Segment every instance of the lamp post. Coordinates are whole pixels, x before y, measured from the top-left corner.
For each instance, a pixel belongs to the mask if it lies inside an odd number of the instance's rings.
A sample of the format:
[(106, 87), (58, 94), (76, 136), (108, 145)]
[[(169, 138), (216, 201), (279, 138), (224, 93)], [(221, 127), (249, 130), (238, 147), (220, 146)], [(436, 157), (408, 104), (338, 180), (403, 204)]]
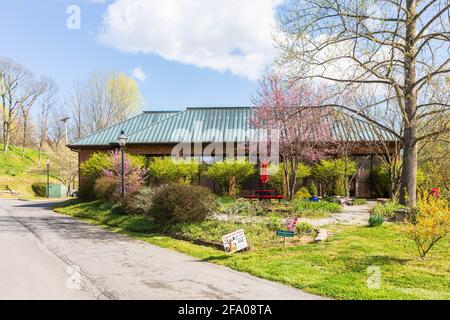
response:
[(49, 198), (49, 174), (50, 164), (50, 160), (48, 159), (46, 160), (47, 176), (47, 198)]
[(125, 185), (124, 168), (124, 150), (126, 143), (127, 139), (128, 139), (123, 130), (118, 138), (119, 147), (120, 146), (121, 148), (121, 180), (121, 196), (122, 210), (124, 207)]

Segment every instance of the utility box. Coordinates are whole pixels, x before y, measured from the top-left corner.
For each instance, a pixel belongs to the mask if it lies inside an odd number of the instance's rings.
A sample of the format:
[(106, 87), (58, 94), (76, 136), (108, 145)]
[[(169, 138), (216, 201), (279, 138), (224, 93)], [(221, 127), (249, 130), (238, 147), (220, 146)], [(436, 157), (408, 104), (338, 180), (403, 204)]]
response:
[(59, 198), (66, 197), (67, 195), (67, 188), (65, 185), (59, 184), (50, 184), (49, 187), (49, 197), (52, 198)]

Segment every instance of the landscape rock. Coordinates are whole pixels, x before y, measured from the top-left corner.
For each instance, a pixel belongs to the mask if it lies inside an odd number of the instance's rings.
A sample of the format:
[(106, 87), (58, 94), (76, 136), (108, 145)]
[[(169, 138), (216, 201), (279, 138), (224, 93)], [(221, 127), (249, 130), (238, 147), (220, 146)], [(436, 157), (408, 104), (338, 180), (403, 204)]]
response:
[(325, 241), (328, 237), (328, 233), (326, 229), (319, 229), (318, 232), (318, 234), (314, 240), (314, 242), (320, 242)]

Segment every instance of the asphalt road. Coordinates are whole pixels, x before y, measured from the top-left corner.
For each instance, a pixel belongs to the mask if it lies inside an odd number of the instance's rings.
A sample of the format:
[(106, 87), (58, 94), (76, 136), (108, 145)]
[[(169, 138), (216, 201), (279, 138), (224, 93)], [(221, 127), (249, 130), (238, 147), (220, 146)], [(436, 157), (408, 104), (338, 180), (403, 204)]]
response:
[(53, 212), (49, 208), (49, 203), (0, 199), (0, 299), (317, 299), (321, 298), (286, 286), (234, 271), (228, 268), (201, 261), (194, 258), (120, 235)]

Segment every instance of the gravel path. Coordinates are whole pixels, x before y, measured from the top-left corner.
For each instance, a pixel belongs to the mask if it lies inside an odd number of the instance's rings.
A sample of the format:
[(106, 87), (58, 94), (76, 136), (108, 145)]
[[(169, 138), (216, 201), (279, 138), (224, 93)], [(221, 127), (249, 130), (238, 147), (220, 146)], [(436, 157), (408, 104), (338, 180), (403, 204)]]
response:
[(376, 203), (375, 201), (368, 201), (367, 205), (349, 206), (343, 205), (341, 213), (336, 213), (329, 217), (325, 218), (316, 219), (306, 218), (300, 218), (299, 221), (307, 222), (314, 226), (319, 227), (330, 224), (360, 225), (364, 225), (367, 224), (370, 214), (370, 209), (374, 207)]

